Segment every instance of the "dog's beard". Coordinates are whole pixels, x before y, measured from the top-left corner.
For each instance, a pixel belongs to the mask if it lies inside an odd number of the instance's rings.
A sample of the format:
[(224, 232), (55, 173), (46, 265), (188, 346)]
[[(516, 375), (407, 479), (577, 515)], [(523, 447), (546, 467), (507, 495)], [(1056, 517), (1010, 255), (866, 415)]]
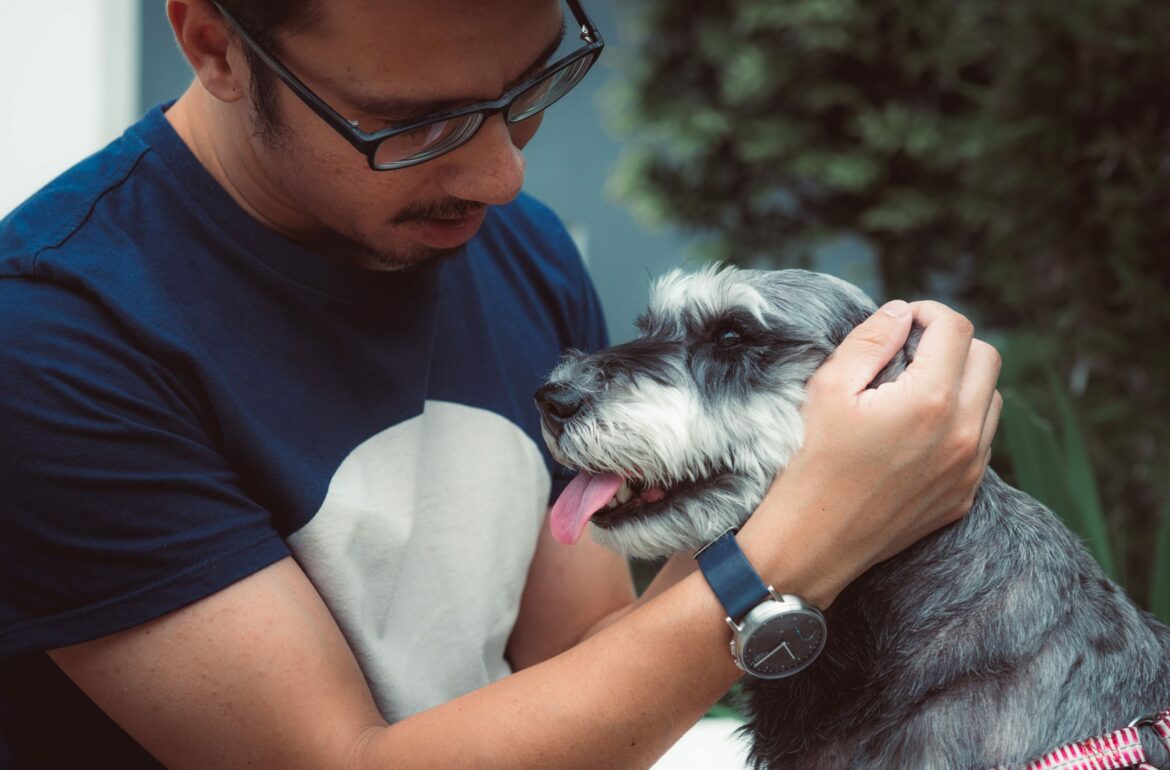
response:
[[(722, 404), (704, 404), (690, 391), (642, 382), (623, 389), (613, 385), (587, 418), (572, 422), (559, 437), (544, 434), (558, 462), (583, 471), (553, 507), (552, 527), (559, 540), (573, 543), (590, 522), (594, 540), (629, 557), (652, 559), (703, 546), (727, 529), (740, 526), (762, 500), (773, 478), (800, 445), (803, 434), (799, 411), (804, 389), (795, 386)], [(618, 489), (616, 476), (631, 482)]]
[(644, 516), (634, 515), (606, 527), (596, 520), (591, 530), (595, 541), (628, 557), (644, 559), (659, 559), (681, 551), (696, 549), (713, 540), (729, 528), (738, 527), (760, 502), (767, 488), (767, 480), (736, 475), (722, 477), (711, 487), (696, 493), (680, 493), (664, 500), (655, 511)]

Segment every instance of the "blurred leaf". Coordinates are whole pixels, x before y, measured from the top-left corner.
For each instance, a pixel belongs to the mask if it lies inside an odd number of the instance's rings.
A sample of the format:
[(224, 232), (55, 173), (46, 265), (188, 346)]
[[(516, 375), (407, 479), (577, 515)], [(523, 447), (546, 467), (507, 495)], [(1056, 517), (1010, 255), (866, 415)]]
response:
[[(1092, 470), (1088, 468), (1088, 480), (1080, 474), (1086, 474), (1088, 460), (1081, 451), (1084, 439), (1073, 421), (1071, 430), (1065, 425), (1066, 436), (1058, 436), (1052, 425), (1035, 411), (1015, 391), (1003, 390), (1004, 408), (1002, 413), (1000, 434), (1012, 463), (1017, 486), (1049, 507), (1082, 539), (1105, 572), (1112, 578), (1117, 578), (1108, 532), (1098, 499), (1084, 498), (1095, 486), (1092, 480)], [(1063, 397), (1056, 391), (1054, 399)]]
[(881, 172), (881, 166), (872, 157), (859, 153), (840, 153), (819, 155), (808, 153), (801, 156), (794, 164), (794, 170), (800, 175), (817, 182), (826, 187), (838, 190), (857, 191), (869, 186)]
[(1161, 510), (1153, 548), (1153, 567), (1150, 590), (1150, 610), (1165, 623), (1170, 624), (1170, 503), (1167, 503)]
[(721, 703), (717, 703), (707, 712), (706, 716), (712, 718), (727, 718), (740, 720), (742, 721), (744, 717), (740, 711), (732, 706)]
[(887, 191), (883, 199), (861, 213), (861, 222), (870, 230), (894, 233), (909, 231), (935, 218), (938, 212), (938, 203), (922, 193), (911, 189), (895, 189)]
[(1011, 461), (1017, 486), (1057, 512), (1070, 510), (1074, 507), (1060, 472), (1061, 449), (1052, 426), (1035, 412), (1019, 394), (1010, 390), (1002, 390), (1004, 402), (1000, 423), (999, 436)]
[(1086, 537), (1095, 556), (1106, 572), (1115, 579), (1119, 578), (1109, 541), (1108, 528), (1094, 469), (1088, 451), (1084, 433), (1067, 392), (1050, 369), (1047, 369), (1049, 393), (1062, 419), (1061, 437), (1064, 451), (1064, 462), (1056, 468), (1062, 468), (1069, 495), (1076, 510), (1077, 530)]
[(723, 73), (722, 94), (729, 104), (743, 104), (751, 101), (766, 92), (770, 81), (767, 72), (767, 63), (762, 50), (754, 46), (743, 46), (728, 61)]

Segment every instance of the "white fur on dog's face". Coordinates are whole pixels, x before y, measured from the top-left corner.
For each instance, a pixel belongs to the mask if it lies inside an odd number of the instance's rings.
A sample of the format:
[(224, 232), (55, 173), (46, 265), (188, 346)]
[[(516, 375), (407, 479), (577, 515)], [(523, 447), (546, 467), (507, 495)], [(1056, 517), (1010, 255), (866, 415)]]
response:
[[(635, 483), (631, 502), (598, 512), (592, 520), (594, 537), (601, 543), (630, 556), (653, 558), (704, 545), (729, 527), (739, 526), (761, 501), (771, 481), (802, 443), (803, 425), (800, 414), (806, 380), (855, 324), (871, 312), (874, 304), (855, 287), (831, 277), (803, 271), (752, 271), (729, 268), (686, 274), (675, 271), (655, 283), (647, 313), (638, 321), (642, 334), (636, 340), (589, 355), (570, 353), (552, 373), (548, 382), (573, 389), (581, 398), (581, 408), (565, 421), (544, 418), (544, 436), (558, 462), (593, 473), (612, 472)], [(646, 503), (639, 490), (664, 490), (665, 498)]]

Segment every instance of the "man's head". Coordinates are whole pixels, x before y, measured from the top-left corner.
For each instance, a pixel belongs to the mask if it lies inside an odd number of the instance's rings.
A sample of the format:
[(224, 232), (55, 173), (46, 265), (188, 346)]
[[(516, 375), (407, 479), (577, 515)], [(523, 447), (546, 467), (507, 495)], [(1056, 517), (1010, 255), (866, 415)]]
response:
[[(487, 206), (509, 202), (519, 192), (525, 168), (521, 150), (539, 127), (540, 114), (514, 124), (497, 114), (488, 116), (465, 144), (421, 165), (388, 171), (371, 171), (368, 159), (281, 82), (208, 0), (169, 0), (168, 11), (179, 42), (195, 69), (200, 85), (184, 97), (171, 120), (190, 120), (195, 128), (183, 134), (205, 165), (244, 207), (264, 223), (326, 251), (336, 251), (366, 266), (397, 267), (445, 254), (462, 246), (478, 229)], [(367, 134), (447, 110), (497, 98), (579, 40), (569, 34), (562, 49), (563, 19), (558, 0), (302, 0), (290, 3), (227, 0), (221, 4), (248, 34), (329, 107)]]

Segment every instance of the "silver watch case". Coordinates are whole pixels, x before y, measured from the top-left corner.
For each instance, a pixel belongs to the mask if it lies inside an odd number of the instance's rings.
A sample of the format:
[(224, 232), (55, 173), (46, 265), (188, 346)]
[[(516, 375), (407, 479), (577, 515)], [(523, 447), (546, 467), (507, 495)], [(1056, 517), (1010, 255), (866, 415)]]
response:
[(778, 593), (769, 585), (770, 599), (766, 599), (749, 611), (738, 625), (730, 616), (725, 619), (734, 633), (729, 647), (737, 666), (748, 675), (763, 679), (779, 679), (795, 674), (810, 665), (824, 648), (827, 636), (827, 628), (823, 614), (815, 607), (797, 596)]

